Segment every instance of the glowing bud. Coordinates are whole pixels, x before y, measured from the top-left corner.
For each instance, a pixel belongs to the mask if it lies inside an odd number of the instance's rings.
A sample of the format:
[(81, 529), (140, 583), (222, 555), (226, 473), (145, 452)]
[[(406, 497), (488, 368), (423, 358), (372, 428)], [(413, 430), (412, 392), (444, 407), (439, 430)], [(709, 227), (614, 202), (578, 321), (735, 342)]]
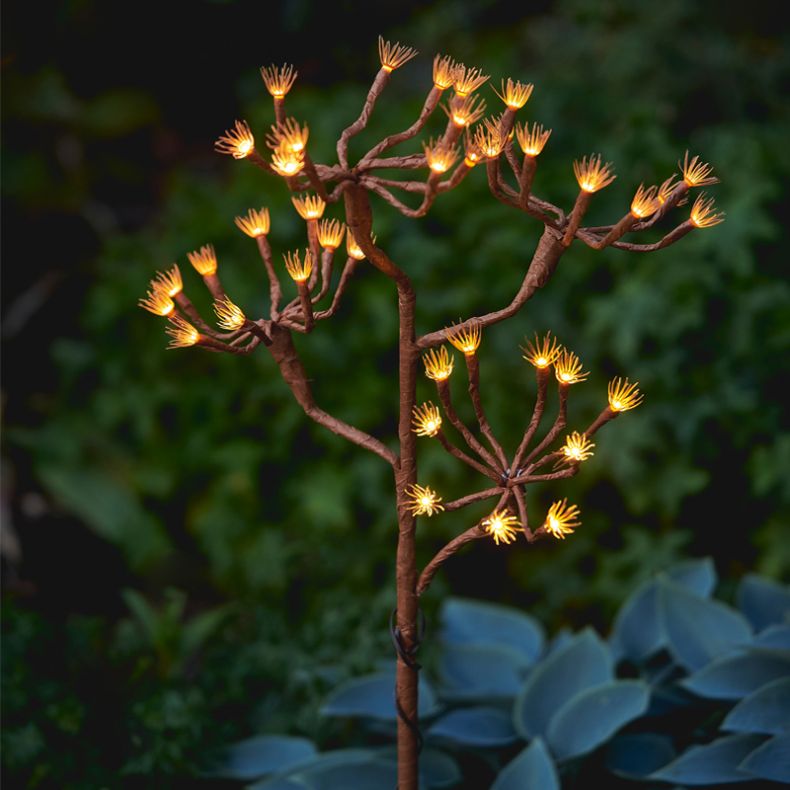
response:
[(201, 276), (207, 276), (215, 274), (218, 266), (217, 259), (213, 245), (203, 245), (199, 250), (187, 253), (187, 257), (194, 268)]
[(484, 114), (486, 106), (485, 101), (480, 97), (475, 95), (471, 95), (463, 99), (455, 98), (446, 106), (441, 106), (444, 111), (457, 127), (466, 127), (477, 121)]
[(493, 88), (494, 92), (498, 95), (509, 108), (515, 110), (522, 108), (527, 102), (531, 95), (534, 85), (529, 83), (523, 84), (518, 81), (514, 81), (509, 77), (506, 82), (502, 80), (500, 92)]
[(298, 250), (291, 253), (285, 253), (284, 258), (287, 271), (289, 275), (294, 281), (298, 283), (307, 281), (312, 273), (313, 265), (313, 259), (310, 250), (305, 250), (304, 260), (301, 259)]
[(695, 227), (700, 228), (710, 227), (723, 222), (725, 216), (724, 212), (715, 212), (715, 203), (713, 198), (706, 198), (704, 193), (700, 193), (693, 205), (690, 215), (690, 220)]
[(382, 36), (378, 37), (378, 47), (380, 62), (384, 70), (390, 72), (404, 64), (416, 56), (418, 52), (412, 48), (402, 45), (397, 42), (393, 44), (389, 41), (385, 41)]
[(169, 349), (181, 348), (193, 346), (200, 340), (200, 335), (193, 325), (188, 322), (178, 315), (174, 314), (168, 317), (170, 324), (165, 330), (170, 337), (169, 343), (167, 347)]
[(334, 250), (341, 244), (345, 230), (345, 226), (337, 220), (331, 220), (325, 219), (318, 222), (317, 232), (319, 244), (326, 249)]
[(640, 185), (631, 203), (630, 212), (634, 218), (642, 219), (651, 216), (660, 206), (657, 196), (658, 190), (656, 186), (651, 186), (645, 189), (644, 185)]
[(638, 382), (632, 383), (626, 378), (615, 377), (608, 385), (608, 400), (610, 409), (615, 412), (623, 412), (634, 408), (641, 404), (644, 397), (640, 392), (638, 388)]
[(498, 546), (500, 542), (507, 544), (512, 543), (516, 538), (518, 533), (518, 529), (522, 526), (518, 519), (506, 509), (496, 509), (489, 516), (482, 520), (481, 525), (487, 534), (491, 535)]
[(444, 90), (450, 87), (454, 84), (456, 69), (456, 65), (452, 59), (448, 56), (442, 56), (436, 55), (433, 64), (433, 82), (435, 87), (439, 90)]
[(527, 122), (523, 126), (516, 124), (515, 129), (516, 138), (523, 152), (528, 156), (532, 158), (537, 157), (542, 151), (552, 132), (551, 129), (544, 130), (543, 126), (533, 122), (531, 130)]
[(582, 524), (577, 518), (580, 514), (579, 508), (575, 505), (567, 506), (567, 498), (563, 500), (553, 503), (550, 508), (543, 526), (554, 537), (560, 539), (564, 539), (567, 534), (572, 534), (575, 528)]
[(293, 176), (299, 173), (304, 167), (304, 150), (295, 151), (286, 143), (284, 142), (273, 151), (271, 163), (275, 172), (282, 176), (287, 177)]
[(564, 349), (560, 354), (555, 363), (555, 375), (558, 381), (563, 384), (572, 384), (584, 381), (588, 376), (590, 372), (583, 372), (583, 366), (578, 356), (574, 353)]
[(587, 439), (586, 435), (578, 432), (574, 432), (567, 436), (565, 443), (560, 450), (564, 456), (566, 461), (573, 463), (582, 462), (593, 455), (592, 448), (596, 445)]
[(584, 191), (589, 193), (593, 193), (609, 185), (617, 176), (611, 171), (612, 163), (608, 162), (602, 165), (600, 153), (597, 155), (591, 155), (589, 159), (585, 156), (581, 161), (575, 160), (573, 164), (574, 173), (580, 188)]
[(293, 118), (288, 117), (282, 123), (271, 126), (271, 130), (266, 136), (266, 143), (274, 151), (281, 149), (286, 152), (300, 153), (304, 151), (309, 137), (309, 128), (307, 124), (301, 125)]
[(214, 147), (216, 151), (230, 155), (237, 159), (242, 159), (248, 156), (254, 150), (255, 142), (249, 126), (246, 122), (237, 120), (233, 129), (227, 130), (224, 135), (220, 136), (215, 143)]
[(442, 418), (438, 408), (434, 406), (430, 401), (419, 406), (415, 406), (412, 413), (412, 430), (419, 436), (435, 437), (442, 425)]
[(484, 75), (480, 69), (467, 67), (460, 63), (456, 65), (456, 70), (454, 84), (456, 94), (461, 98), (465, 97), (476, 90), (489, 79), (489, 75)]
[(433, 348), (421, 357), (425, 368), (425, 375), (430, 379), (438, 382), (448, 379), (451, 374), (453, 369), (454, 361), (447, 351), (446, 347), (442, 346), (437, 350)]
[(147, 291), (146, 296), (138, 301), (138, 305), (156, 315), (162, 316), (166, 316), (174, 310), (175, 304), (167, 293), (155, 285), (151, 290)]
[(457, 158), (458, 154), (457, 146), (449, 145), (440, 140), (436, 142), (430, 140), (428, 144), (423, 145), (427, 163), (430, 169), (435, 173), (440, 174), (445, 172), (450, 168)]
[(260, 71), (267, 90), (274, 98), (281, 101), (290, 90), (298, 74), (294, 67), (284, 63), (282, 67), (278, 67), (274, 65), (267, 67), (261, 67)]
[(471, 356), (475, 354), (481, 342), (481, 327), (479, 321), (473, 320), (466, 326), (454, 326), (446, 329), (445, 331), (448, 341), (457, 349), (467, 356)]
[(262, 235), (268, 234), (270, 229), (270, 216), (267, 208), (263, 208), (259, 210), (249, 209), (247, 215), (243, 217), (235, 216), (235, 224), (247, 235), (252, 238), (256, 238)]
[(528, 340), (526, 347), (521, 349), (525, 352), (523, 358), (539, 369), (545, 369), (554, 364), (562, 351), (562, 347), (558, 342), (556, 338), (551, 337), (551, 333), (549, 330), (540, 341), (536, 333), (534, 337), (534, 342)]
[(698, 155), (689, 160), (689, 152), (686, 150), (683, 162), (678, 162), (678, 165), (681, 170), (683, 179), (688, 187), (696, 187), (705, 186), (717, 183), (720, 180), (712, 175), (713, 167), (706, 163), (702, 162)]
[(292, 202), (297, 211), (302, 219), (307, 220), (311, 220), (319, 219), (323, 215), (326, 205), (324, 201), (319, 196), (306, 196), (303, 198), (292, 197)]
[(214, 301), (214, 310), (217, 317), (217, 322), (219, 326), (230, 331), (234, 331), (242, 327), (246, 322), (246, 317), (241, 309), (229, 299), (225, 299)]
[(173, 264), (172, 268), (164, 272), (158, 272), (155, 278), (151, 283), (153, 288), (162, 291), (172, 298), (183, 290), (183, 284), (180, 270), (177, 264)]
[(408, 506), (413, 516), (424, 515), (432, 516), (434, 513), (443, 511), (445, 507), (441, 504), (441, 498), (428, 486), (423, 487), (417, 484), (408, 486), (405, 490), (409, 500)]

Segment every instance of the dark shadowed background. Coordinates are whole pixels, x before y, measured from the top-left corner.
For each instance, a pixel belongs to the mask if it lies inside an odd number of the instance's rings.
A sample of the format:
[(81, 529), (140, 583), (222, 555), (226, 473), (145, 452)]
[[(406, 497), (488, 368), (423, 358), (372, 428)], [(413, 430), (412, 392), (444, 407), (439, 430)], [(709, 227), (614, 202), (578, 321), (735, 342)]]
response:
[[(333, 163), (334, 140), (357, 113), (375, 70), (377, 34), (415, 46), (422, 54), (396, 74), (358, 148), (412, 122), (428, 89), (432, 55), (445, 52), (492, 75), (536, 83), (522, 116), (554, 128), (540, 163), (535, 190), (568, 208), (575, 194), (571, 161), (594, 150), (615, 163), (618, 179), (593, 202), (592, 223), (621, 217), (637, 185), (664, 181), (687, 149), (713, 164), (722, 183), (709, 189), (727, 221), (654, 255), (572, 248), (551, 284), (514, 319), (486, 332), (481, 352), (484, 398), (496, 431), (515, 445), (532, 410), (533, 378), (518, 349), (525, 336), (551, 329), (584, 360), (591, 379), (572, 393), (569, 424), (579, 429), (599, 411), (611, 375), (640, 380), (646, 403), (600, 433), (595, 454), (576, 479), (531, 494), (534, 514), (564, 495), (581, 506), (584, 525), (568, 541), (532, 546), (476, 545), (450, 562), (426, 597), (428, 619), (448, 592), (519, 605), (537, 615), (549, 630), (591, 623), (604, 633), (619, 601), (652, 571), (682, 557), (713, 556), (725, 595), (747, 571), (787, 577), (790, 446), (787, 400), (790, 287), (787, 282), (788, 40), (762, 4), (562, 0), (520, 6), (492, 2), (382, 3), (247, 2), (121, 3), (78, 1), (6, 5), (3, 12), (3, 776), (16, 786), (113, 787), (119, 774), (146, 787), (188, 784), (210, 748), (255, 732), (304, 733), (324, 744), (348, 743), (354, 736), (315, 715), (328, 687), (390, 656), (386, 623), (393, 601), (394, 518), (390, 475), (379, 459), (323, 433), (304, 418), (264, 352), (245, 359), (166, 349), (161, 322), (135, 306), (154, 273), (177, 261), (200, 308), (210, 305), (184, 255), (213, 242), (229, 294), (252, 314), (262, 293), (262, 271), (254, 246), (232, 223), (250, 207), (269, 206), (276, 252), (304, 245), (303, 230), (281, 181), (212, 151), (212, 142), (237, 118), (246, 118), (261, 138), (273, 119), (258, 67), (290, 61), (300, 71), (288, 111), (309, 124), (313, 159)], [(474, 171), (456, 192), (440, 199), (428, 218), (412, 222), (375, 203), (377, 239), (418, 285), (420, 332), (506, 304), (520, 281), (541, 228), (490, 198), (483, 174)], [(396, 316), (390, 282), (363, 268), (338, 316), (298, 342), (324, 408), (391, 441), (394, 427)], [(420, 477), (451, 499), (479, 483), (427, 441), (421, 445)], [(419, 522), (422, 560), (486, 512), (479, 510)], [(482, 91), (493, 113), (499, 101), (487, 85)]]

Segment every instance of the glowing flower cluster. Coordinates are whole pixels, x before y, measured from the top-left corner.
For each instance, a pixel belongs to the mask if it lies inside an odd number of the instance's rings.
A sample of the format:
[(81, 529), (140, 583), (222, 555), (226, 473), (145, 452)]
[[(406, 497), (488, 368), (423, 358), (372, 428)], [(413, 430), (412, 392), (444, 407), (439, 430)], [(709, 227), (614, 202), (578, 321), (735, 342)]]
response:
[(167, 346), (169, 349), (189, 347), (197, 344), (200, 339), (200, 335), (194, 326), (178, 315), (174, 314), (169, 316), (170, 326), (166, 327), (165, 331), (171, 338)]
[(474, 123), (481, 118), (485, 111), (486, 107), (485, 101), (478, 95), (470, 95), (464, 98), (456, 97), (445, 106), (443, 104), (442, 108), (447, 115), (457, 127), (466, 127)]
[(516, 123), (515, 132), (518, 143), (525, 155), (533, 158), (538, 156), (542, 151), (552, 132), (551, 128), (546, 130), (542, 126), (534, 122), (530, 130), (529, 124), (526, 123), (522, 126)]
[(602, 164), (600, 155), (593, 154), (588, 159), (585, 155), (581, 160), (575, 160), (573, 164), (574, 173), (580, 188), (585, 192), (593, 193), (609, 185), (617, 177), (611, 170), (613, 164), (609, 162)]
[(543, 526), (554, 537), (560, 539), (564, 539), (566, 534), (572, 534), (575, 528), (582, 524), (577, 518), (580, 514), (579, 508), (575, 505), (567, 506), (567, 498), (563, 500), (553, 503), (550, 508)]
[(262, 208), (259, 210), (253, 209), (249, 209), (246, 216), (242, 217), (235, 217), (235, 224), (247, 235), (252, 238), (256, 238), (262, 235), (268, 234), (270, 229), (270, 216), (267, 208)]
[(440, 504), (442, 499), (428, 486), (423, 487), (416, 484), (406, 487), (405, 492), (410, 500), (408, 506), (413, 516), (424, 515), (432, 516), (436, 512), (440, 512), (444, 510), (444, 506)]
[(688, 187), (697, 187), (711, 185), (717, 183), (720, 180), (712, 175), (713, 167), (710, 165), (701, 161), (698, 155), (689, 160), (689, 152), (686, 150), (683, 162), (678, 162), (678, 165), (681, 170), (683, 179)]
[(217, 259), (213, 245), (203, 245), (199, 250), (187, 253), (187, 257), (194, 268), (201, 276), (209, 276), (215, 274), (218, 266)]
[(526, 347), (522, 349), (525, 352), (523, 358), (539, 369), (545, 369), (554, 364), (562, 351), (562, 347), (558, 342), (556, 338), (551, 337), (551, 332), (547, 332), (543, 339), (539, 340), (538, 335), (535, 333), (534, 342), (528, 340)]
[(445, 330), (446, 336), (449, 342), (457, 349), (467, 356), (475, 355), (481, 341), (481, 327), (479, 321), (473, 320), (466, 326), (461, 325), (450, 327)]
[(278, 67), (274, 65), (267, 67), (261, 67), (261, 76), (269, 93), (276, 99), (281, 100), (290, 90), (296, 78), (298, 73), (293, 66), (284, 63), (282, 67)]
[(610, 409), (615, 412), (623, 412), (634, 408), (641, 404), (644, 397), (638, 388), (638, 382), (632, 383), (626, 378), (615, 377), (608, 385), (608, 400)]
[(459, 63), (456, 67), (454, 78), (454, 85), (456, 94), (460, 97), (465, 97), (476, 90), (489, 79), (489, 75), (484, 75), (480, 69), (467, 67), (463, 64)]
[(566, 461), (570, 463), (582, 462), (593, 455), (592, 448), (596, 445), (587, 439), (586, 435), (575, 431), (566, 437), (566, 441), (560, 451), (564, 456)]
[(422, 358), (425, 369), (425, 374), (428, 378), (437, 382), (447, 380), (453, 371), (454, 360), (449, 354), (445, 346), (442, 346), (438, 349), (432, 349), (422, 356)]
[(242, 327), (246, 322), (246, 317), (241, 309), (228, 298), (214, 301), (214, 310), (217, 317), (217, 322), (219, 326), (230, 331), (236, 330)]
[(324, 248), (334, 250), (341, 244), (345, 230), (345, 225), (334, 219), (332, 220), (325, 219), (318, 222), (317, 232), (319, 244)]
[(489, 516), (482, 520), (481, 525), (487, 534), (491, 535), (498, 546), (500, 542), (507, 544), (514, 542), (518, 533), (518, 529), (522, 526), (518, 519), (506, 509), (501, 510), (497, 509), (492, 512)]
[(246, 122), (237, 120), (233, 129), (227, 130), (224, 135), (220, 136), (215, 143), (215, 150), (221, 153), (230, 154), (236, 159), (243, 159), (253, 152), (255, 147), (255, 141), (249, 126)]
[(314, 220), (322, 217), (326, 206), (325, 202), (319, 196), (306, 196), (302, 198), (292, 197), (292, 202), (297, 211), (302, 219), (307, 220)]
[(646, 188), (641, 183), (631, 202), (630, 212), (634, 218), (642, 219), (651, 216), (658, 208), (660, 204), (657, 197), (658, 191), (657, 187), (653, 186)]
[(447, 143), (442, 140), (435, 141), (431, 139), (428, 144), (423, 145), (426, 161), (430, 169), (435, 173), (440, 174), (445, 172), (450, 168), (457, 158), (458, 154), (458, 150), (456, 146)]
[(433, 64), (433, 82), (435, 87), (439, 90), (445, 90), (454, 84), (457, 65), (449, 56), (444, 56), (436, 55)]
[(397, 42), (393, 44), (379, 36), (378, 41), (378, 46), (379, 56), (382, 67), (385, 71), (390, 72), (404, 64), (416, 56), (418, 52), (412, 48), (402, 45)]
[(724, 221), (725, 212), (715, 212), (715, 203), (713, 198), (706, 198), (704, 193), (700, 193), (693, 205), (690, 215), (690, 220), (695, 227), (700, 228), (711, 227)]
[(282, 176), (287, 177), (293, 176), (299, 173), (304, 167), (304, 151), (300, 151), (296, 152), (283, 144), (273, 151), (271, 161), (272, 167), (276, 173)]
[(164, 272), (158, 272), (155, 278), (151, 283), (154, 288), (164, 292), (171, 298), (174, 297), (183, 290), (183, 284), (180, 270), (177, 264), (173, 264), (172, 268)]
[(139, 305), (153, 314), (161, 316), (166, 316), (174, 310), (175, 305), (169, 295), (154, 284), (154, 286), (147, 292), (145, 297), (137, 301)]
[(435, 437), (442, 425), (442, 418), (438, 408), (434, 406), (430, 401), (419, 406), (415, 406), (412, 413), (412, 418), (413, 431), (419, 436)]
[(305, 149), (309, 136), (309, 128), (306, 123), (302, 126), (294, 118), (290, 117), (285, 119), (282, 123), (271, 126), (271, 130), (266, 136), (267, 145), (273, 150), (278, 150), (281, 148), (286, 151), (290, 151), (296, 153), (301, 152)]
[(501, 92), (493, 88), (494, 91), (510, 109), (516, 110), (521, 108), (526, 104), (530, 97), (534, 87), (532, 83), (523, 84), (518, 81), (514, 81), (509, 77), (506, 82), (503, 78), (501, 85)]
[(298, 251), (285, 253), (284, 258), (286, 269), (289, 275), (295, 282), (300, 283), (307, 281), (312, 273), (313, 265), (313, 259), (310, 250), (305, 250), (304, 260), (302, 260)]
[(476, 141), (476, 139), (471, 136), (468, 129), (467, 130), (464, 146), (465, 148), (465, 154), (464, 163), (467, 167), (471, 168), (486, 158)]
[(485, 158), (493, 159), (499, 156), (503, 149), (506, 141), (495, 123), (488, 119), (486, 119), (483, 125), (476, 127), (473, 140), (475, 146)]
[(562, 350), (555, 363), (555, 375), (558, 381), (562, 384), (572, 384), (584, 381), (590, 373), (582, 371), (583, 366), (578, 356), (574, 353), (567, 350)]

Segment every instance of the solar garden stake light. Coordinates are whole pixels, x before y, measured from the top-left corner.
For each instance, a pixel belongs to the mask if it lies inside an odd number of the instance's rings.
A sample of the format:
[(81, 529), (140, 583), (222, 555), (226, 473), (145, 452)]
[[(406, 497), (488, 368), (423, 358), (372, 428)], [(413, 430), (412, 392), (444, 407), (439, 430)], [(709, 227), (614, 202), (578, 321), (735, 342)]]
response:
[[(398, 716), (397, 749), (399, 790), (417, 790), (419, 745), (416, 649), (419, 644), (419, 599), (442, 564), (467, 543), (490, 537), (497, 544), (565, 537), (580, 525), (579, 508), (563, 499), (554, 503), (539, 525), (531, 527), (525, 491), (529, 485), (572, 477), (593, 451), (596, 431), (643, 400), (636, 382), (617, 377), (608, 384), (608, 402), (586, 431), (566, 433), (566, 406), (571, 389), (588, 378), (579, 357), (547, 333), (526, 343), (524, 357), (535, 369), (537, 392), (533, 412), (515, 452), (508, 452), (489, 424), (481, 400), (478, 352), (485, 328), (514, 316), (533, 294), (550, 280), (566, 250), (576, 241), (596, 249), (648, 252), (668, 246), (688, 233), (723, 221), (710, 199), (699, 194), (688, 217), (652, 244), (621, 240), (624, 236), (650, 230), (685, 201), (690, 189), (715, 183), (711, 166), (686, 153), (679, 172), (657, 186), (639, 186), (625, 216), (609, 226), (585, 227), (581, 224), (594, 195), (616, 178), (611, 164), (595, 153), (572, 163), (580, 191), (569, 213), (533, 193), (537, 162), (552, 132), (537, 123), (516, 123), (516, 114), (529, 100), (534, 86), (507, 79), (496, 93), (505, 106), (500, 115), (484, 117), (485, 103), (477, 92), (490, 77), (445, 55), (434, 58), (431, 85), (418, 118), (405, 130), (385, 137), (354, 163), (349, 157), (349, 141), (364, 128), (395, 71), (417, 54), (413, 49), (379, 39), (380, 66), (358, 117), (337, 140), (337, 164), (314, 163), (308, 150), (309, 126), (286, 115), (284, 102), (298, 75), (292, 66), (262, 68), (261, 75), (274, 104), (274, 123), (264, 139), (270, 153), (258, 149), (251, 127), (241, 120), (216, 141), (216, 149), (283, 179), (306, 226), (306, 249), (286, 252), (279, 265), (268, 240), (271, 216), (265, 207), (236, 218), (237, 226), (256, 243), (268, 279), (270, 308), (268, 316), (252, 319), (226, 295), (218, 274), (217, 255), (210, 244), (187, 256), (210, 290), (220, 332), (205, 320), (185, 294), (178, 264), (157, 274), (140, 306), (168, 320), (169, 347), (197, 347), (244, 356), (261, 347), (269, 353), (305, 414), (330, 431), (375, 454), (392, 468), (397, 516), (396, 605), (392, 627), (397, 654), (395, 699)], [(394, 261), (373, 234), (372, 193), (407, 217), (422, 218), (441, 195), (455, 188), (478, 166), (483, 167), (494, 198), (543, 224), (542, 234), (516, 294), (505, 307), (420, 335), (415, 324), (415, 293), (409, 273)], [(317, 404), (308, 375), (293, 343), (293, 333), (309, 334), (336, 313), (355, 273), (365, 260), (393, 283), (398, 305), (398, 436), (392, 445), (326, 412)], [(433, 437), (451, 455), (486, 479), (487, 487), (446, 503), (429, 485), (417, 481), (417, 437)], [(484, 499), (494, 502), (489, 514), (448, 542), (421, 571), (416, 565), (415, 518), (456, 511)], [(447, 343), (462, 354), (477, 427), (466, 425), (453, 406), (449, 384), (455, 361)], [(405, 156), (386, 156), (389, 148), (418, 137), (446, 94), (444, 131)], [(558, 403), (557, 416), (548, 432), (538, 440), (537, 433), (546, 405), (553, 371)], [(438, 403), (416, 403), (416, 382), (421, 361), (427, 377), (435, 383)], [(280, 277), (284, 269), (297, 292), (286, 304)], [(341, 208), (345, 222), (322, 217), (328, 204)]]

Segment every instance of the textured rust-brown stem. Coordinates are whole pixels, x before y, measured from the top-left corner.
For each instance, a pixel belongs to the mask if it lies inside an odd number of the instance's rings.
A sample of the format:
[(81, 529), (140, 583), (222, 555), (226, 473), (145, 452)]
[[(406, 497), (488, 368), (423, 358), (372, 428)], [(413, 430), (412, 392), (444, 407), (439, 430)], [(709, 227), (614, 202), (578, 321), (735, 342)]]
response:
[(297, 282), (297, 287), (302, 310), (304, 326), (306, 332), (310, 332), (313, 328), (314, 320), (312, 305), (310, 298), (309, 286), (303, 281)]
[(315, 165), (306, 150), (304, 153), (304, 170), (310, 182), (310, 184), (322, 200), (328, 203), (328, 196), (325, 187), (318, 174)]
[(255, 238), (267, 275), (269, 282), (270, 304), (270, 313), (272, 320), (277, 320), (278, 316), (279, 303), (282, 296), (281, 286), (274, 268), (271, 248), (266, 235), (261, 235)]
[[(491, 453), (480, 443), (463, 422), (457, 414), (452, 403), (451, 395), (449, 386), (449, 382), (446, 378), (445, 380), (435, 381), (438, 394), (448, 420), (461, 435), (468, 446), (493, 469), (498, 469), (497, 461)], [(499, 469), (500, 472), (505, 469)]]
[(254, 165), (267, 172), (273, 174), (275, 172), (269, 163), (264, 159), (261, 156), (255, 148), (245, 158)]
[(637, 217), (629, 212), (611, 228), (611, 230), (603, 237), (599, 243), (601, 249), (611, 244), (619, 239), (633, 227), (637, 221)]
[(480, 394), (479, 375), (479, 361), (476, 354), (464, 354), (467, 367), (469, 383), (468, 389), (478, 423), (481, 431), (488, 441), (492, 449), (500, 462), (503, 471), (508, 468), (507, 460), (503, 448), (496, 439), (483, 408)]
[(356, 259), (349, 256), (347, 259), (331, 304), (327, 310), (319, 311), (316, 315), (316, 320), (322, 320), (335, 314), (338, 308), (348, 282), (355, 270), (358, 263)]
[(337, 144), (338, 160), (343, 168), (348, 169), (348, 146), (350, 138), (359, 133), (367, 124), (378, 97), (390, 79), (390, 72), (382, 67), (377, 74), (367, 96), (359, 117), (348, 127), (342, 132)]
[(394, 468), (398, 466), (397, 456), (381, 442), (370, 435), (325, 412), (316, 405), (306, 373), (293, 343), (290, 332), (275, 323), (271, 328), (272, 340), (269, 350), (278, 366), (283, 378), (288, 385), (298, 403), (309, 417), (329, 430), (378, 455)]
[(275, 125), (278, 126), (282, 125), (285, 121), (284, 97), (279, 97), (273, 96), (273, 104), (275, 119)]
[(215, 274), (208, 274), (202, 276), (203, 281), (215, 300), (221, 301), (227, 298), (226, 294), (217, 275)]
[(321, 279), (321, 286), (319, 291), (312, 298), (312, 303), (315, 304), (323, 298), (329, 289), (331, 283), (332, 269), (335, 249), (331, 248), (324, 248), (321, 253), (321, 265), (320, 269)]
[(581, 223), (581, 221), (589, 206), (591, 199), (591, 193), (581, 189), (578, 194), (566, 228), (563, 236), (562, 243), (566, 248), (570, 245)]
[(482, 474), (497, 482), (500, 482), (500, 474), (485, 466), (456, 447), (449, 441), (443, 431), (439, 429), (436, 434), (436, 437), (447, 452)]
[(428, 587), (436, 573), (444, 562), (466, 544), (472, 541), (486, 537), (486, 534), (479, 525), (475, 525), (451, 541), (439, 551), (421, 573), (417, 587), (417, 596), (422, 595)]
[[(349, 228), (362, 251), (375, 267), (395, 281), (397, 289), (399, 322), (399, 409), (398, 432), (400, 453), (395, 475), (398, 527), (398, 541), (396, 555), (396, 624), (406, 653), (414, 652), (418, 631), (418, 609), (415, 524), (406, 490), (417, 482), (416, 451), (416, 435), (412, 430), (411, 421), (416, 398), (416, 381), (419, 353), (416, 345), (415, 324), (416, 297), (410, 280), (371, 239), (372, 217), (367, 191), (352, 185), (345, 193), (346, 212)], [(418, 743), (416, 734), (399, 715), (397, 724), (398, 790), (418, 790)], [(418, 721), (418, 673), (398, 655), (396, 667), (396, 700), (405, 717), (416, 725)]]
[(526, 208), (528, 204), (532, 184), (536, 170), (537, 158), (525, 154), (520, 176), (519, 181), (520, 190), (519, 195), (519, 204), (522, 208)]
[(535, 404), (530, 421), (520, 444), (514, 456), (513, 462), (511, 470), (515, 476), (518, 472), (524, 455), (537, 429), (543, 414), (545, 406), (550, 370), (548, 367), (540, 368), (536, 368), (537, 391)]
[(216, 334), (212, 327), (205, 322), (189, 298), (181, 291), (173, 297), (173, 298), (180, 310), (199, 328), (213, 335)]
[(608, 405), (598, 416), (584, 432), (586, 436), (590, 437), (608, 422), (618, 417), (620, 413), (612, 410)]
[(528, 463), (542, 452), (553, 442), (566, 425), (567, 403), (568, 392), (570, 385), (562, 382), (558, 382), (558, 386), (559, 404), (557, 417), (552, 427), (541, 442), (533, 449), (527, 457), (525, 463)]
[(492, 487), (451, 501), (444, 504), (444, 510), (448, 512), (454, 511), (460, 509), (476, 502), (497, 496), (501, 496), (503, 492), (502, 487)]
[(318, 240), (317, 225), (318, 219), (306, 219), (308, 241), (308, 245), (312, 259), (312, 269), (308, 283), (310, 293), (314, 289), (318, 281), (319, 276), (322, 272), (321, 261), (321, 248)]
[[(507, 307), (484, 315), (468, 319), (457, 326), (459, 330), (468, 329), (474, 322), (478, 322), (482, 328), (499, 322), (515, 314), (540, 287), (544, 286), (553, 274), (565, 249), (560, 242), (560, 236), (553, 228), (546, 227), (541, 237), (526, 274), (518, 292)], [(422, 336), (418, 341), (419, 349), (426, 349), (439, 345), (446, 340), (445, 330), (443, 329)]]

